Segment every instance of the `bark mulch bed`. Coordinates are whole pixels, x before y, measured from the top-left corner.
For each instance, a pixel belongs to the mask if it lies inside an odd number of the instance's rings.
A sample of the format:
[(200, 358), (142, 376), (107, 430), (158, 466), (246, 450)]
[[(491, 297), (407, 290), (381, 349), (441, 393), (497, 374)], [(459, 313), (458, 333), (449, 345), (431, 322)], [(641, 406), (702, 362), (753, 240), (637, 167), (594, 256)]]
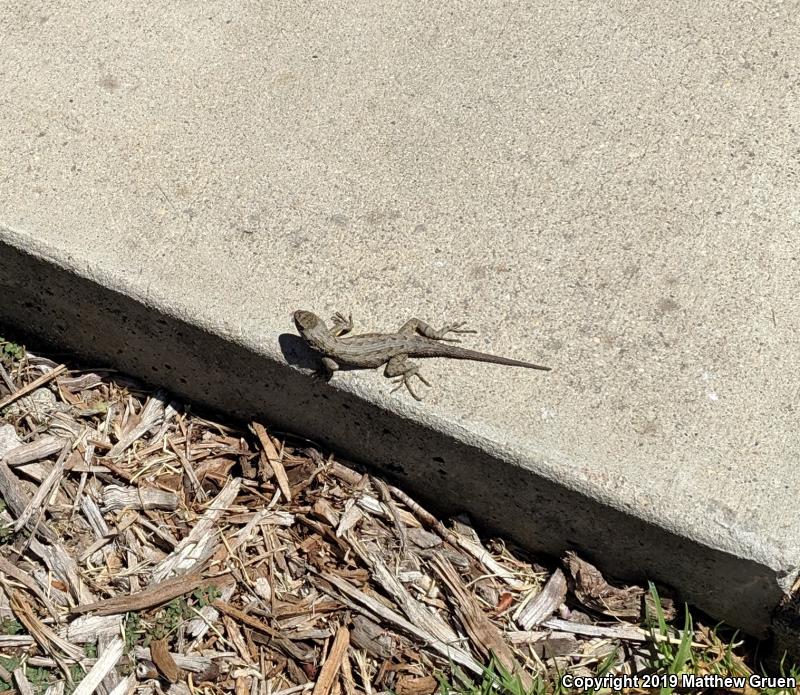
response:
[(166, 395), (110, 372), (75, 370), (4, 343), (0, 377), (0, 546), (0, 685), (20, 693), (180, 693), (351, 693), (392, 691), (401, 695), (436, 692), (440, 676), (453, 686), (484, 678), (487, 665), (515, 674), (526, 689), (542, 673), (590, 674), (613, 662), (615, 671), (637, 669), (664, 637), (638, 626), (653, 596), (640, 587), (611, 587), (595, 569), (571, 553), (549, 570), (514, 555), (501, 541), (484, 542), (464, 520), (445, 526), (401, 491), (298, 438), (272, 432), (257, 422), (242, 430), (199, 417)]

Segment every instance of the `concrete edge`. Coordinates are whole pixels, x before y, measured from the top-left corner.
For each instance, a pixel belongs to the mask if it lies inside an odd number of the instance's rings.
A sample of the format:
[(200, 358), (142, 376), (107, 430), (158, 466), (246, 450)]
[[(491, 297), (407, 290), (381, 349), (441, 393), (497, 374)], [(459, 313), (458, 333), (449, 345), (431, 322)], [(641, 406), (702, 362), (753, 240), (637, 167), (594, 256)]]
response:
[(571, 547), (611, 575), (623, 580), (651, 579), (673, 587), (682, 599), (758, 637), (768, 634), (771, 614), (784, 597), (797, 569), (779, 566), (780, 553), (761, 548), (757, 558), (775, 558), (775, 562), (758, 562), (739, 554), (709, 547), (595, 500), (499, 454), (497, 448), (459, 440), (428, 422), (416, 421), (381, 408), (365, 398), (326, 384), (313, 385), (308, 377), (255, 346), (249, 345), (197, 318), (170, 311), (168, 297), (138, 298), (120, 281), (0, 225), (0, 323), (171, 390), (178, 397), (244, 420), (255, 418), (311, 438), (358, 461), (378, 466), (440, 513), (468, 512), (488, 529), (508, 536), (527, 547), (558, 556)]

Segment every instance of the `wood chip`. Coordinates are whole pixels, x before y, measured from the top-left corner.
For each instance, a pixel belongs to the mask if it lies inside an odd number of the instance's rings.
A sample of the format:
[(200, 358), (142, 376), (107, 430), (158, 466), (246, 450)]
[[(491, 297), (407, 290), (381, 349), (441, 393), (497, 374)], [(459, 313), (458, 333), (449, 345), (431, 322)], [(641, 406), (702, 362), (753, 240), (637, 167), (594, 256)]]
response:
[(124, 641), (118, 637), (103, 652), (92, 667), (76, 687), (71, 695), (92, 695), (110, 671), (116, 666), (123, 654), (124, 648)]
[(308, 654), (304, 654), (293, 646), (289, 641), (285, 639), (282, 633), (278, 630), (232, 606), (227, 602), (220, 600), (215, 600), (212, 605), (223, 613), (234, 618), (247, 626), (273, 638), (281, 647), (291, 655), (307, 660), (312, 657)]
[(13, 527), (15, 532), (19, 532), (35, 514), (39, 513), (41, 507), (55, 486), (59, 484), (63, 475), (66, 460), (70, 450), (70, 444), (65, 444), (57, 461), (51, 472), (38, 488), (33, 497), (18, 518)]
[(114, 446), (108, 451), (107, 456), (112, 459), (118, 457), (123, 453), (136, 441), (143, 435), (153, 428), (163, 423), (164, 419), (164, 412), (166, 405), (166, 396), (163, 392), (159, 391), (153, 397), (148, 399), (140, 415), (139, 422), (123, 434)]
[(642, 609), (643, 588), (637, 586), (622, 588), (615, 587), (608, 583), (600, 572), (591, 564), (579, 558), (575, 553), (570, 551), (565, 554), (564, 563), (570, 574), (574, 583), (574, 591), (576, 596), (586, 607), (616, 618), (638, 620)]
[(280, 489), (287, 502), (291, 502), (292, 498), (288, 478), (278, 452), (271, 440), (265, 428), (260, 423), (252, 422), (251, 428), (258, 438), (265, 454), (268, 462), (274, 473)]
[(65, 636), (71, 643), (78, 644), (93, 644), (100, 635), (110, 636), (119, 635), (123, 628), (123, 622), (119, 615), (104, 616), (94, 615), (81, 615), (71, 621), (67, 627)]
[(59, 659), (60, 653), (78, 663), (86, 657), (82, 650), (61, 637), (49, 627), (42, 622), (34, 613), (30, 605), (20, 592), (12, 591), (10, 597), (10, 606), (16, 618), (28, 631), (45, 653)]
[(456, 611), (461, 616), (461, 621), (470, 637), (477, 646), (480, 653), (493, 655), (507, 672), (518, 677), (526, 691), (531, 689), (533, 684), (530, 676), (517, 661), (510, 647), (505, 641), (501, 632), (486, 616), (477, 600), (463, 585), (453, 566), (445, 558), (439, 557), (434, 560), (434, 566), (452, 594)]
[(176, 683), (180, 676), (180, 670), (171, 655), (165, 638), (151, 641), (150, 646), (150, 654), (153, 662), (162, 676), (171, 683)]
[(62, 450), (64, 446), (67, 442), (64, 438), (51, 435), (47, 435), (40, 438), (18, 446), (2, 455), (2, 459), (8, 466), (13, 468), (19, 466), (32, 462), (39, 461)]
[[(17, 518), (22, 515), (31, 503), (31, 498), (19, 478), (15, 475), (4, 461), (0, 460), (0, 495), (15, 518)], [(48, 527), (40, 524), (35, 525), (35, 531), (47, 539), (55, 540), (56, 536), (54, 532)]]
[(55, 607), (47, 596), (35, 581), (31, 578), (30, 573), (25, 572), (15, 565), (11, 563), (4, 557), (0, 556), (0, 572), (13, 578), (34, 594), (54, 619), (58, 620), (60, 616)]
[(34, 695), (34, 691), (23, 670), (20, 666), (13, 671), (13, 679), (20, 695)]
[(190, 573), (157, 583), (132, 596), (120, 596), (92, 603), (75, 606), (70, 609), (70, 613), (77, 614), (93, 612), (101, 616), (137, 611), (147, 608), (161, 605), (177, 597), (193, 591), (199, 587), (213, 586), (214, 582), (203, 578), (198, 568)]
[[(181, 670), (188, 671), (195, 673), (201, 673), (210, 669), (213, 663), (213, 659), (210, 656), (198, 654), (182, 654), (170, 652), (170, 656), (176, 664)], [(134, 654), (137, 660), (153, 661), (149, 647), (136, 646), (134, 649)], [(236, 655), (232, 652), (218, 652), (213, 652), (215, 658), (220, 659), (227, 659)]]
[(395, 691), (397, 695), (431, 695), (439, 689), (439, 681), (432, 676), (413, 677), (412, 676), (399, 678)]
[(154, 510), (160, 510), (173, 511), (178, 508), (180, 500), (174, 492), (152, 488), (124, 488), (114, 485), (107, 485), (103, 491), (103, 511), (111, 512), (123, 509)]
[(565, 600), (567, 593), (567, 585), (566, 578), (561, 570), (557, 568), (553, 573), (542, 590), (528, 598), (515, 613), (514, 620), (523, 630), (529, 630), (554, 614)]
[(320, 576), (340, 591), (368, 610), (371, 615), (385, 620), (402, 629), (407, 633), (429, 643), (437, 652), (450, 659), (477, 675), (484, 673), (481, 665), (466, 652), (453, 644), (445, 642), (430, 634), (373, 598), (355, 588), (345, 581), (329, 573), (321, 573)]
[(341, 626), (337, 630), (332, 647), (321, 669), (312, 693), (312, 695), (327, 695), (331, 692), (336, 681), (342, 665), (342, 661), (346, 659), (350, 636), (347, 627)]
[(219, 537), (216, 529), (219, 518), (229, 511), (241, 487), (241, 478), (232, 478), (212, 501), (200, 519), (196, 522), (188, 536), (182, 540), (174, 551), (154, 568), (152, 575), (153, 579), (157, 581), (165, 578), (178, 571), (184, 571), (209, 558), (219, 543)]

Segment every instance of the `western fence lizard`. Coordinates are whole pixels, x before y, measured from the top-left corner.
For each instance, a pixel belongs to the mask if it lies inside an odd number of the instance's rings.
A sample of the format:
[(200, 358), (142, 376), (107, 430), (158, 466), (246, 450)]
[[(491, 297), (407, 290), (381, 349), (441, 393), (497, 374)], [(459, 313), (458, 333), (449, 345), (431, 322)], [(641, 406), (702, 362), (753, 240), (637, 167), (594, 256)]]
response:
[(393, 392), (405, 385), (411, 395), (417, 400), (422, 400), (411, 387), (410, 378), (415, 375), (426, 385), (431, 385), (419, 372), (419, 367), (407, 358), (412, 357), (441, 357), (477, 361), (549, 371), (550, 368), (523, 361), (496, 356), (447, 344), (440, 341), (459, 342), (456, 338), (445, 337), (449, 333), (476, 333), (472, 330), (462, 329), (463, 323), (450, 324), (438, 330), (416, 318), (409, 319), (396, 333), (370, 333), (347, 336), (353, 329), (352, 317), (347, 318), (338, 313), (331, 319), (332, 325), (331, 329), (317, 316), (309, 311), (299, 310), (294, 312), (293, 317), (298, 332), (312, 348), (322, 354), (322, 363), (329, 377), (342, 366), (361, 368), (375, 368), (385, 364), (384, 376), (397, 379)]

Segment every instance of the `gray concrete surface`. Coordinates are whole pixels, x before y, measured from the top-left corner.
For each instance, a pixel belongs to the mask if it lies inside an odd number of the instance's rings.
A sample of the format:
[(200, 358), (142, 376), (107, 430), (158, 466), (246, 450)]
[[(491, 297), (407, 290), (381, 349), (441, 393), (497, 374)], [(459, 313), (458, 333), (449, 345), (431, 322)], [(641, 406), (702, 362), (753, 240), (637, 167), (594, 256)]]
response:
[[(241, 4), (38, 3), (13, 1), (0, 6), (0, 319), (117, 365), (186, 396), (242, 416), (257, 415), (381, 466), (446, 509), (467, 508), (484, 523), (549, 553), (573, 547), (618, 576), (664, 580), (709, 613), (762, 635), (772, 610), (798, 574), (800, 518), (797, 513), (800, 322), (798, 135), (800, 120), (800, 6), (795, 2), (710, 7), (686, 1), (651, 7), (636, 3), (399, 3)], [(307, 378), (308, 357), (291, 338), (290, 311), (353, 312), (358, 329), (393, 328), (413, 314), (437, 324), (463, 319), (481, 332), (466, 345), (552, 365), (549, 375), (486, 365), (425, 361), (425, 373), (434, 384), (422, 405), (389, 390), (379, 372), (341, 374), (328, 386)]]

